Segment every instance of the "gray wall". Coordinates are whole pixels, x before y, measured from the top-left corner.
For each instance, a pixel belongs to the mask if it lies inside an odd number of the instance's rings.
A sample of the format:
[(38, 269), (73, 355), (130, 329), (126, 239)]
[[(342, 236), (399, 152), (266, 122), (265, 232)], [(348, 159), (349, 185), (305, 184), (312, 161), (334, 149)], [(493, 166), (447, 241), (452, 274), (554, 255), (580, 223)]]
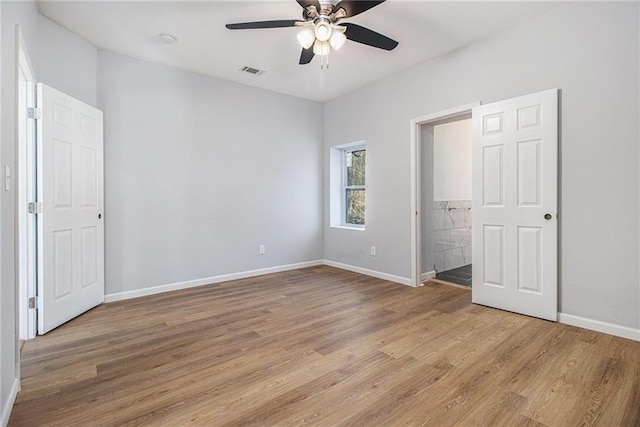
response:
[[(20, 24), (35, 73), (38, 80), (64, 91), (88, 103), (96, 105), (96, 88), (97, 48), (38, 14), (35, 3), (28, 1), (13, 2), (1, 1), (0, 8), (2, 12), (1, 23), (1, 74), (0, 79), (2, 88), (1, 105), (2, 112), (1, 123), (0, 169), (4, 170), (4, 164), (9, 166), (15, 179), (15, 146), (14, 131), (15, 109), (14, 76), (15, 64), (15, 25)], [(1, 277), (0, 294), (0, 343), (1, 347), (0, 368), (0, 407), (3, 408), (8, 401), (12, 385), (19, 372), (18, 348), (16, 338), (15, 288), (14, 267), (14, 240), (15, 180), (9, 193), (4, 190), (4, 177), (0, 191), (1, 217), (0, 273)]]
[[(330, 146), (363, 139), (368, 140), (367, 191), (367, 224), (364, 232), (325, 228), (325, 259), (410, 278), (409, 119), (480, 100), (487, 103), (555, 87), (561, 88), (560, 207), (560, 309), (563, 313), (634, 328), (640, 327), (640, 305), (638, 264), (639, 242), (639, 123), (639, 70), (638, 3), (571, 3), (487, 39), (389, 77), (324, 105), (325, 156)], [(377, 257), (368, 256), (370, 244), (377, 244)]]
[(38, 81), (46, 84), (92, 106), (97, 106), (97, 66), (98, 48), (38, 13), (38, 51), (35, 60), (38, 73)]
[[(322, 108), (317, 103), (100, 51), (98, 68), (99, 108), (103, 110), (105, 123), (106, 290), (108, 294), (256, 269), (322, 259)], [(258, 255), (259, 244), (266, 244), (266, 255)]]

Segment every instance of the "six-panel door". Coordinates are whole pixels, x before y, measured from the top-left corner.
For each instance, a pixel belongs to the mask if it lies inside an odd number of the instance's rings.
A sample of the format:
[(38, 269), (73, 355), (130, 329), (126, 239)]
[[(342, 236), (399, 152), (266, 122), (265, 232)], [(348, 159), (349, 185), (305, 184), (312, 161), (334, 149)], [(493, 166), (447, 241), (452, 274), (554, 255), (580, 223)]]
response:
[(38, 333), (43, 334), (104, 301), (104, 229), (102, 217), (103, 205), (103, 133), (102, 112), (46, 85), (38, 84), (38, 104), (43, 112), (38, 124), (38, 164), (39, 199), (44, 203), (39, 230), (42, 234), (39, 247), (40, 269), (38, 284), (38, 292), (42, 306), (38, 310)]
[(472, 300), (477, 303), (550, 320), (557, 320), (557, 173), (558, 127), (557, 90), (554, 89), (473, 108), (472, 191), (473, 218), (472, 223), (473, 267)]

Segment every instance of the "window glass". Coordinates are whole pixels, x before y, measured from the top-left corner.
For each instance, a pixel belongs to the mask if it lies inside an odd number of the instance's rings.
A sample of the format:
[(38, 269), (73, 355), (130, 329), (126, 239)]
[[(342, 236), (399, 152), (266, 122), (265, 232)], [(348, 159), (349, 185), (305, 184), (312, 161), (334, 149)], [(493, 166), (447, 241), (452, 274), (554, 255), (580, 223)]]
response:
[(366, 161), (366, 149), (360, 148), (353, 150), (345, 150), (344, 160), (345, 162), (345, 181), (344, 192), (345, 224), (352, 225), (365, 225), (365, 183)]
[(365, 186), (365, 173), (366, 153), (366, 149), (354, 150), (356, 151), (347, 152), (347, 186)]
[(365, 225), (365, 189), (346, 189), (346, 223), (348, 224)]

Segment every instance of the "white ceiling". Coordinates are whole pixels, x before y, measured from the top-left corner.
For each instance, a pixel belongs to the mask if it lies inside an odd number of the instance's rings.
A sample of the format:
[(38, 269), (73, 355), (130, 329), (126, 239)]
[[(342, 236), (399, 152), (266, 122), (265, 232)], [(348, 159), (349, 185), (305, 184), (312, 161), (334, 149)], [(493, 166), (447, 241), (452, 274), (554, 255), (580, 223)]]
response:
[[(198, 1), (194, 2), (140, 1), (41, 1), (37, 5), (41, 13), (100, 48), (136, 58), (181, 68), (216, 77), (316, 101), (329, 100), (416, 64), (458, 48), (523, 21), (554, 5), (546, 2), (459, 2), (391, 0), (344, 22), (353, 22), (379, 32), (399, 41), (399, 46), (390, 52), (348, 41), (339, 51), (330, 53), (330, 68), (321, 71), (319, 57), (304, 67), (298, 64), (301, 49), (296, 40), (297, 28), (231, 31), (225, 28), (226, 23), (279, 19), (300, 19), (302, 10), (295, 0), (261, 1)], [(173, 45), (162, 44), (157, 37), (160, 32), (177, 36), (178, 42)], [(244, 65), (265, 70), (264, 74), (255, 76), (239, 71)]]

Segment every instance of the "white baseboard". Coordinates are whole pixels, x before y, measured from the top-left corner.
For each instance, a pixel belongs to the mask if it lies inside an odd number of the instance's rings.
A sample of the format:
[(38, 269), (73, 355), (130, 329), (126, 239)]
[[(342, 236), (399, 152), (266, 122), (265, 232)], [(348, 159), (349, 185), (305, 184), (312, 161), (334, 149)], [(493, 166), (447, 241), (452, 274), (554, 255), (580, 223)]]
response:
[(14, 404), (19, 390), (19, 379), (15, 378), (8, 395), (7, 400), (4, 404), (2, 408), (2, 417), (1, 422), (3, 427), (7, 426), (11, 413)]
[(428, 280), (435, 277), (436, 276), (436, 272), (432, 270), (433, 271), (431, 271), (424, 273), (421, 274), (421, 283), (423, 283)]
[[(315, 260), (312, 261), (266, 268), (204, 278), (149, 287), (135, 290), (109, 294), (105, 295), (105, 303), (113, 302), (167, 292), (235, 280), (263, 275), (316, 266), (321, 265), (326, 265), (390, 281), (408, 286), (412, 286), (411, 279), (354, 266), (327, 260)], [(435, 272), (424, 273), (424, 276), (431, 275), (428, 278), (435, 276)]]
[(377, 271), (359, 267), (350, 265), (328, 260), (324, 260), (324, 265), (358, 273), (390, 281), (404, 285), (409, 286), (413, 286), (410, 278), (401, 277)]
[(298, 263), (247, 271), (204, 278), (150, 287), (105, 295), (105, 303), (113, 302), (123, 300), (162, 293), (223, 282), (281, 272), (314, 266), (323, 265), (323, 260), (315, 260), (311, 261)]
[(609, 323), (576, 316), (563, 313), (558, 313), (558, 319), (560, 323), (562, 323), (587, 329), (612, 335), (637, 341), (640, 341), (640, 329), (636, 329)]

